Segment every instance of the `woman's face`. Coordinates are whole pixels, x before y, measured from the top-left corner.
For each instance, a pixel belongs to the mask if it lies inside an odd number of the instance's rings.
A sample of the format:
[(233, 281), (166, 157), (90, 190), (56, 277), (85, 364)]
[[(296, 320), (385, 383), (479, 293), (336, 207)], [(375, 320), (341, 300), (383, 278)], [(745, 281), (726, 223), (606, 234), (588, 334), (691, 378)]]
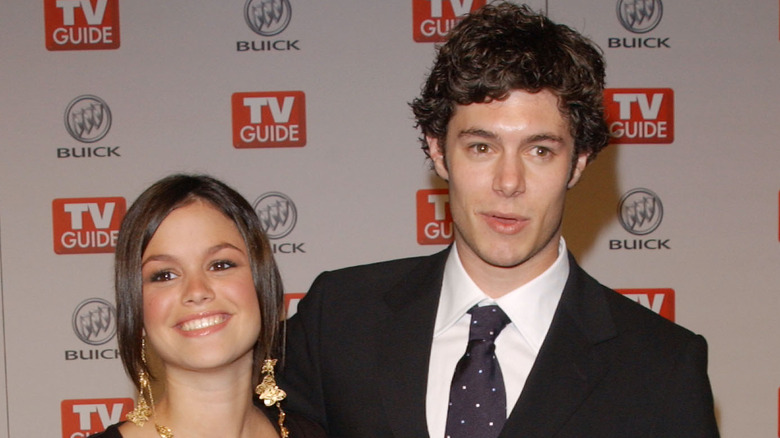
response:
[(174, 210), (164, 219), (151, 239), (142, 257), (144, 329), (148, 340), (158, 353), (168, 371), (175, 368), (193, 371), (211, 370), (241, 364), (251, 366), (253, 348), (259, 336), (261, 320), (259, 304), (254, 285), (246, 244), (234, 223), (208, 203), (198, 200)]

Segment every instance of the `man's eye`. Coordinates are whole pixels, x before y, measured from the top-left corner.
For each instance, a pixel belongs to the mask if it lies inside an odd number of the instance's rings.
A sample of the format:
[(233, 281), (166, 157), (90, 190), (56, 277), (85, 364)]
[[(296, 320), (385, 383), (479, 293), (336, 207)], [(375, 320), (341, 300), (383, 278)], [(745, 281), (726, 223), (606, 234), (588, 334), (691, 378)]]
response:
[(237, 265), (233, 262), (228, 260), (222, 260), (214, 262), (211, 266), (211, 269), (215, 271), (221, 271), (229, 269), (234, 267)]
[(472, 149), (476, 152), (481, 154), (489, 152), (490, 148), (487, 144), (476, 144), (472, 146)]
[(539, 146), (541, 147), (535, 147), (534, 152), (535, 155), (540, 157), (544, 157), (550, 155), (551, 151), (547, 148), (543, 147)]

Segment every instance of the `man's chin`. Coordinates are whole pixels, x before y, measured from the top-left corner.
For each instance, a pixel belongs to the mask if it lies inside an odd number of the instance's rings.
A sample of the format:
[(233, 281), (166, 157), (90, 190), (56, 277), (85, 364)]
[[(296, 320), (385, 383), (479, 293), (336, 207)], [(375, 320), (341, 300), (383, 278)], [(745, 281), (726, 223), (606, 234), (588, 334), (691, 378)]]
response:
[(485, 251), (480, 258), (489, 265), (497, 268), (508, 269), (520, 268), (526, 266), (531, 266), (539, 264), (548, 265), (552, 264), (557, 257), (557, 253), (551, 256), (552, 260), (542, 260), (546, 258), (544, 248), (538, 248), (526, 251), (518, 251), (518, 247), (514, 247), (503, 252), (497, 251), (493, 247), (491, 251)]
[(485, 256), (480, 258), (485, 262), (492, 267), (508, 269), (516, 268), (525, 264), (533, 257), (533, 255), (523, 254), (485, 254)]

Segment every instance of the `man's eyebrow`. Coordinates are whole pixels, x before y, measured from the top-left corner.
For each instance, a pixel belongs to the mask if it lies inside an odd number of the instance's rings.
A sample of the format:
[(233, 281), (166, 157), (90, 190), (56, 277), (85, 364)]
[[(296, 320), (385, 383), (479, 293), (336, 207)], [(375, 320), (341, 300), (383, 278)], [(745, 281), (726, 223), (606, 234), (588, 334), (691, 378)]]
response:
[[(559, 135), (551, 133), (540, 133), (529, 136), (522, 141), (527, 144), (539, 142), (546, 142), (564, 143), (564, 138)], [(464, 129), (457, 134), (459, 138), (474, 136), (489, 139), (498, 139), (498, 135), (492, 131), (476, 128), (472, 128), (468, 129)]]
[(558, 143), (563, 143), (564, 139), (562, 136), (550, 133), (539, 133), (541, 134), (536, 134), (529, 137), (525, 140), (526, 143), (530, 143), (550, 141)]
[(461, 138), (465, 137), (472, 136), (480, 137), (490, 139), (496, 139), (499, 137), (496, 133), (482, 129), (476, 128), (472, 128), (468, 129), (464, 129), (458, 133), (458, 137)]

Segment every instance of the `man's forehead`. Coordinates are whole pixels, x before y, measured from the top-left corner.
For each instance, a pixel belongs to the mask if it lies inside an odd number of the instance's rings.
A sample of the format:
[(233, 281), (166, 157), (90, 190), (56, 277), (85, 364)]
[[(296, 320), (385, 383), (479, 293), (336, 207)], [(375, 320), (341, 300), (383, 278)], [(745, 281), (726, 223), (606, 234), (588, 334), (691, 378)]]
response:
[[(487, 98), (481, 102), (476, 102), (465, 104), (454, 104), (447, 123), (447, 130), (446, 135), (452, 134), (451, 130), (453, 119), (461, 115), (465, 108), (483, 107), (488, 108), (493, 104), (507, 101), (513, 93), (516, 91), (532, 95), (538, 95), (541, 93), (553, 98), (557, 112), (563, 125), (564, 130), (574, 138), (575, 134), (570, 116), (561, 105), (561, 99), (559, 95), (548, 89), (536, 90), (529, 91), (522, 89), (514, 89), (499, 98)], [(472, 126), (465, 129), (479, 129), (480, 127), (476, 126)], [(543, 105), (540, 101), (534, 105)]]

